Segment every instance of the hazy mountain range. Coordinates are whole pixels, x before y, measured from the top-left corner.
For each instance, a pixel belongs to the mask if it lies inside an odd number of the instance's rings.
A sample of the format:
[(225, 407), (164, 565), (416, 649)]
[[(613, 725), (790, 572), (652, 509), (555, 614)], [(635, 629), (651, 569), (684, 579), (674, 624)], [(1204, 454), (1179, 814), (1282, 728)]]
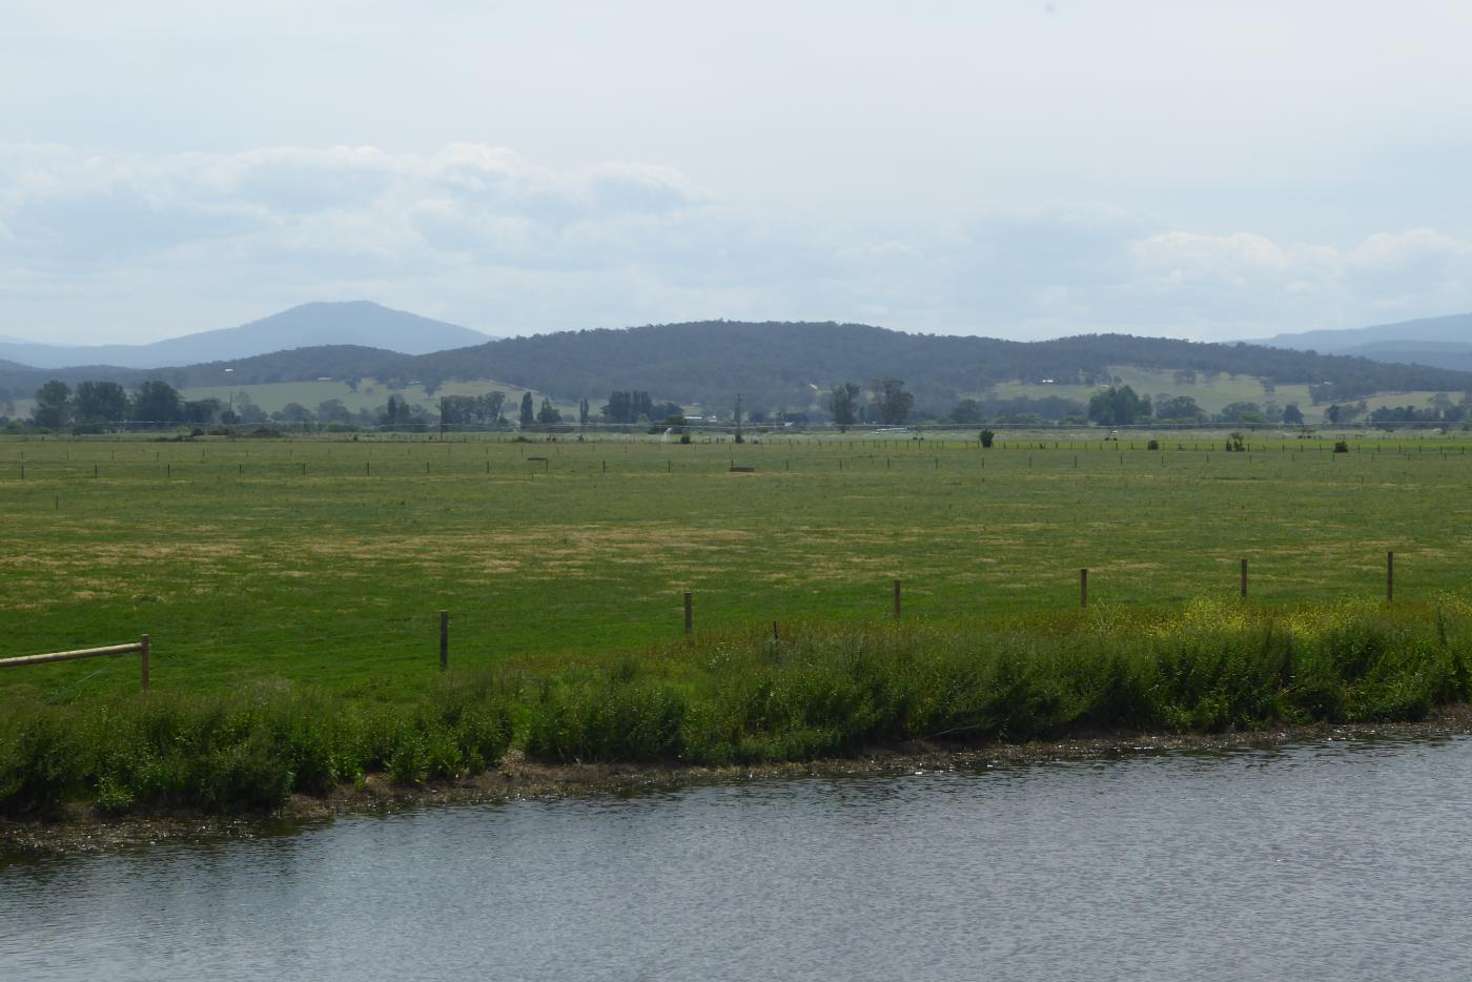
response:
[(331, 345), (358, 345), (414, 355), (480, 344), (493, 339), (482, 332), (364, 301), (307, 303), (247, 324), (138, 345), (61, 346), (0, 337), (0, 360), (46, 369), (93, 365), (148, 369), (241, 359), (291, 348)]
[[(1033, 343), (972, 336), (917, 335), (864, 324), (712, 321), (562, 332), (502, 339), (370, 303), (306, 304), (244, 326), (147, 345), (69, 349), (91, 364), (56, 367), (35, 366), (34, 352), (0, 349), (0, 395), (24, 399), (45, 381), (113, 380), (129, 386), (157, 377), (185, 390), (293, 382), (378, 380), (395, 389), (418, 385), (430, 393), (451, 382), (495, 382), (551, 394), (566, 401), (604, 399), (613, 390), (639, 390), (683, 404), (731, 404), (739, 394), (752, 406), (806, 407), (836, 382), (902, 378), (922, 406), (947, 409), (957, 401), (1010, 382), (1091, 386), (1110, 383), (1121, 366), (1175, 374), (1182, 380), (1233, 374), (1276, 385), (1316, 386), (1320, 400), (1355, 400), (1380, 392), (1472, 392), (1472, 315), (1345, 331), (1280, 336), (1264, 343), (1211, 344), (1124, 335), (1088, 335)], [(118, 352), (160, 367), (119, 365)]]
[(1376, 325), (1358, 329), (1322, 330), (1293, 334), (1283, 334), (1258, 342), (1268, 346), (1370, 358), (1377, 361), (1420, 364), (1438, 367), (1472, 371), (1472, 313)]

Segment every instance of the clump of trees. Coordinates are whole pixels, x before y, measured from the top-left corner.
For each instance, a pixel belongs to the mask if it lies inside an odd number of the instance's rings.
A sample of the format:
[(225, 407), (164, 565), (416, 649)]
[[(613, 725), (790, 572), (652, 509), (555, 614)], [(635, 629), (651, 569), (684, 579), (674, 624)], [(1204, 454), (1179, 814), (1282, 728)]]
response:
[(601, 409), (599, 414), (607, 423), (626, 424), (650, 423), (676, 415), (683, 415), (683, 408), (676, 402), (655, 402), (647, 391), (626, 391), (616, 390), (611, 392), (607, 403)]
[(478, 427), (496, 427), (506, 425), (503, 415), (506, 399), (506, 392), (494, 391), (475, 396), (445, 396), (440, 399), (440, 422), (445, 426)]
[(1088, 419), (1101, 426), (1128, 426), (1149, 419), (1153, 414), (1150, 396), (1140, 398), (1131, 386), (1111, 386), (1092, 395), (1088, 407)]
[(854, 382), (844, 382), (833, 386), (824, 398), (824, 407), (830, 414), (834, 424), (843, 430), (860, 423), (876, 423), (888, 426), (902, 425), (910, 419), (915, 403), (914, 394), (906, 390), (904, 381), (896, 378), (884, 378), (871, 381), (869, 385), (870, 399), (866, 404), (863, 400), (864, 388)]

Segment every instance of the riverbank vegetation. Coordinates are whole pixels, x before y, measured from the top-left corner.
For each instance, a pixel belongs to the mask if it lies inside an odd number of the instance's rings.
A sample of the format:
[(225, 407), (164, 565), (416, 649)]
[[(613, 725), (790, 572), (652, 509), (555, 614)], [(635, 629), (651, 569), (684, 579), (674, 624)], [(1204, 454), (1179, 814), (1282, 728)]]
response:
[(537, 761), (720, 764), (808, 760), (921, 741), (968, 745), (1115, 732), (1217, 732), (1314, 722), (1421, 720), (1435, 707), (1472, 700), (1472, 602), (1448, 595), (1434, 602), (1390, 607), (1368, 602), (1275, 609), (1199, 600), (1169, 615), (1106, 607), (1063, 615), (1019, 616), (981, 626), (797, 623), (780, 635), (735, 633), (562, 663), (509, 660), (491, 669), (449, 673), (412, 701), (390, 700), (268, 679), (236, 692), (160, 692), (69, 701), (19, 700), (0, 719), (0, 813), (13, 817), (49, 817), (78, 801), (112, 814), (197, 810), (228, 813), (270, 811), (293, 794), (321, 795), (377, 771), (402, 784), (460, 779), (494, 767), (510, 750)]

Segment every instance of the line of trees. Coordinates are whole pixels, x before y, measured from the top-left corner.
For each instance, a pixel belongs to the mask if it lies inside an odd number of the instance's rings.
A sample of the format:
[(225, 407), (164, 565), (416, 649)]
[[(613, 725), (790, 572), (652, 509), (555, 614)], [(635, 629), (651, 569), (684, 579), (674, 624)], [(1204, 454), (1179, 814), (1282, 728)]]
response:
[[(150, 378), (132, 391), (113, 381), (86, 380), (73, 387), (53, 378), (35, 391), (32, 423), (44, 429), (100, 429), (141, 425), (282, 424), (421, 430), (436, 428), (510, 428), (506, 392), (440, 397), (437, 414), (394, 393), (377, 409), (350, 409), (339, 399), (322, 400), (314, 410), (295, 402), (269, 414), (256, 405), (245, 390), (220, 398), (186, 399), (169, 382)], [(822, 397), (823, 407), (839, 429), (860, 425), (894, 426), (917, 420), (969, 424), (1130, 426), (1151, 423), (1303, 426), (1304, 414), (1296, 403), (1238, 401), (1209, 414), (1189, 395), (1140, 395), (1129, 385), (1112, 385), (1094, 393), (1087, 404), (1065, 397), (961, 399), (948, 414), (915, 411), (916, 398), (899, 378), (880, 378), (863, 385), (847, 381), (832, 386)], [(1458, 400), (1439, 392), (1426, 407), (1382, 407), (1371, 411), (1364, 401), (1331, 404), (1324, 413), (1330, 424), (1472, 424), (1472, 392)], [(587, 399), (579, 400), (577, 422), (584, 427), (595, 420), (611, 424), (684, 427), (686, 421), (679, 403), (655, 401), (646, 390), (614, 390), (595, 417)], [(531, 392), (522, 394), (516, 419), (522, 428), (565, 425), (563, 414), (544, 396), (538, 406)], [(747, 412), (738, 394), (734, 419), (754, 425), (809, 422), (808, 413), (758, 409)]]
[(52, 379), (36, 390), (32, 418), (36, 426), (53, 429), (75, 426), (107, 426), (128, 423), (206, 423), (216, 421), (222, 414), (224, 405), (219, 399), (185, 400), (174, 387), (161, 380), (147, 380), (131, 394), (118, 383), (107, 381), (81, 381), (73, 390), (63, 382)]

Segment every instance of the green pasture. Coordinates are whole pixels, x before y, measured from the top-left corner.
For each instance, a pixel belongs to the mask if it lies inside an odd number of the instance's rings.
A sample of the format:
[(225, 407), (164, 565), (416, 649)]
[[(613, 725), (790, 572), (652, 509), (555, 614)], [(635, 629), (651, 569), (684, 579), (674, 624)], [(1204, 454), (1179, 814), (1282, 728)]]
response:
[[(1217, 414), (1234, 402), (1252, 402), (1261, 405), (1274, 401), (1280, 406), (1297, 404), (1310, 422), (1321, 422), (1327, 406), (1313, 406), (1308, 384), (1284, 384), (1269, 389), (1256, 376), (1201, 373), (1192, 382), (1179, 379), (1174, 371), (1148, 369), (1132, 366), (1117, 366), (1110, 369), (1121, 385), (1130, 385), (1140, 396), (1190, 396), (1206, 413)], [(995, 385), (983, 395), (993, 398), (1033, 398), (1060, 397), (1086, 403), (1102, 386), (1071, 384), (1024, 383), (1019, 381)], [(1398, 393), (1380, 393), (1366, 400), (1368, 410), (1389, 407), (1411, 406), (1423, 409), (1429, 406), (1436, 393), (1428, 390)]]
[[(1090, 436), (1005, 434), (1004, 445), (981, 451), (971, 433), (917, 440), (858, 436), (669, 444), (656, 438), (518, 443), (505, 436), (158, 440), (15, 439), (0, 445), (0, 657), (128, 641), (146, 632), (153, 638), (155, 690), (212, 693), (275, 677), (387, 701), (421, 697), (438, 677), (438, 610), (450, 611), (450, 660), (456, 667), (598, 663), (680, 637), (683, 591), (693, 592), (696, 635), (749, 636), (772, 625), (871, 623), (890, 617), (892, 580), (902, 580), (904, 620), (942, 630), (1035, 616), (1039, 624), (1078, 605), (1078, 569), (1089, 567), (1091, 608), (1137, 612), (1177, 610), (1198, 599), (1236, 600), (1240, 559), (1250, 560), (1251, 605), (1284, 608), (1383, 595), (1386, 551), (1396, 551), (1396, 603), (1416, 604), (1472, 587), (1472, 459), (1466, 434), (1351, 443), (1352, 453), (1332, 454), (1330, 440), (1260, 440), (1244, 453), (1224, 453), (1221, 433), (1166, 434), (1161, 451), (1145, 450), (1145, 436), (1109, 444)], [(136, 689), (136, 659), (116, 658), (9, 669), (0, 674), (0, 706), (5, 699), (63, 701)]]

